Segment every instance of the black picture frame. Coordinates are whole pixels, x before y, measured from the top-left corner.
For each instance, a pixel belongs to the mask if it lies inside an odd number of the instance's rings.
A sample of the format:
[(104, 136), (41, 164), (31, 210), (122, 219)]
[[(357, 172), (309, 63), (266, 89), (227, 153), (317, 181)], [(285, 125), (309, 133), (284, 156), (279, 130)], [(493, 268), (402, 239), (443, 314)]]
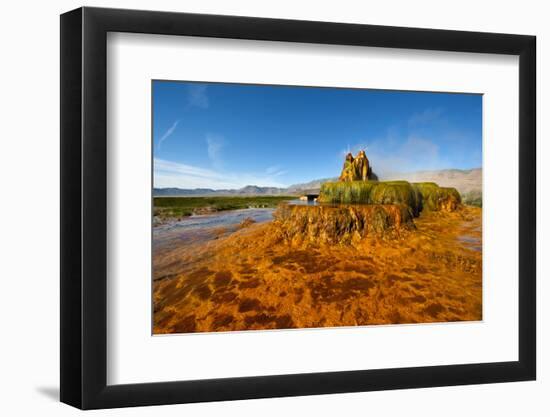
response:
[[(84, 7), (61, 15), (61, 205), (61, 401), (82, 409), (89, 409), (322, 394), (532, 380), (536, 378), (536, 103), (536, 38), (532, 36), (365, 25), (163, 12), (93, 8)], [(517, 55), (519, 62), (519, 361), (504, 362), (265, 376), (118, 385), (107, 386), (107, 276), (106, 272), (107, 218), (107, 179), (106, 42), (108, 32), (120, 32), (328, 44)]]

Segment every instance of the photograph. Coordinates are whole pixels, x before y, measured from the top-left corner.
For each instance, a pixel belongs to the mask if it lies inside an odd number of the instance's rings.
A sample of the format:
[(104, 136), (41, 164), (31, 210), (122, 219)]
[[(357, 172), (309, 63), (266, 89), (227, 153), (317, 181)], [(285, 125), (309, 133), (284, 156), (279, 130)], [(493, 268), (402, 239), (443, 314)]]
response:
[(482, 321), (482, 94), (380, 90), (369, 89), (152, 80), (152, 269), (152, 333), (156, 334), (314, 328), (470, 321)]
[(2, 275), (2, 397), (0, 416), (81, 417), (86, 409), (91, 417), (182, 417), (328, 417), (362, 414), (415, 417), (549, 416), (550, 362), (544, 356), (550, 345), (550, 262), (550, 219), (550, 143), (550, 117), (542, 117), (541, 102), (550, 110), (550, 23), (542, 1), (447, 3), (434, 0), (383, 2), (315, 2), (190, 0), (186, 1), (106, 0), (5, 2), (2, 23), (3, 134)]

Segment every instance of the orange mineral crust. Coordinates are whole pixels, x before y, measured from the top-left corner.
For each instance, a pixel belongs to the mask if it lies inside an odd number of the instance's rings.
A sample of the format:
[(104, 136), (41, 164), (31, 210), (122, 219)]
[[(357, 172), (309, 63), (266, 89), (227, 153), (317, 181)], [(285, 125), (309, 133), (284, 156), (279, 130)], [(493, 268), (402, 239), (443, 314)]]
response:
[[(213, 238), (206, 241), (200, 239), (170, 242), (154, 241), (153, 260), (153, 334), (350, 326), (385, 324), (472, 321), (482, 320), (482, 215), (479, 207), (462, 206), (453, 212), (439, 211), (423, 211), (413, 222), (402, 207), (389, 205), (373, 213), (372, 208), (347, 211), (313, 208), (311, 213), (306, 215), (303, 208), (294, 208), (294, 214), (279, 208), (272, 221), (260, 224), (248, 220), (234, 231), (215, 229)], [(357, 223), (349, 226), (337, 218), (332, 232), (326, 232), (332, 214)], [(314, 224), (323, 224), (322, 233), (317, 233)]]

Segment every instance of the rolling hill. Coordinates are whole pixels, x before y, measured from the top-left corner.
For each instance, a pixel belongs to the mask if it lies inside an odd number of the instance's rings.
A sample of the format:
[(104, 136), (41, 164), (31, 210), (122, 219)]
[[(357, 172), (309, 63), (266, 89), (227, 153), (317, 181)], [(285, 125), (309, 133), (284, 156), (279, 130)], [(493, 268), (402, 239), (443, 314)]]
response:
[[(466, 170), (454, 169), (449, 169), (430, 171), (420, 171), (408, 173), (398, 173), (379, 178), (381, 181), (390, 180), (405, 180), (411, 182), (434, 182), (443, 187), (454, 187), (464, 196), (471, 198), (481, 198), (482, 190), (482, 169), (480, 168)], [(267, 195), (277, 196), (278, 195), (298, 195), (305, 190), (318, 190), (323, 182), (334, 181), (338, 178), (324, 178), (302, 183), (294, 184), (286, 188), (268, 187), (264, 187), (253, 185), (248, 185), (239, 189), (211, 189), (207, 188), (195, 189), (167, 188), (154, 188), (153, 193), (154, 197), (171, 196), (244, 196)]]

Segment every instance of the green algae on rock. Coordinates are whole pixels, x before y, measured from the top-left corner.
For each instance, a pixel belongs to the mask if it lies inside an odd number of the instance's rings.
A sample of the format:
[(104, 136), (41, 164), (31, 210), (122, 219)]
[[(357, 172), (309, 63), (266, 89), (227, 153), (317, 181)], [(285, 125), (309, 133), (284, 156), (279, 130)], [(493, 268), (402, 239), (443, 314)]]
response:
[(354, 159), (351, 153), (347, 154), (342, 172), (337, 182), (326, 182), (321, 185), (320, 194), (317, 201), (321, 203), (342, 204), (366, 204), (370, 205), (385, 204), (398, 204), (407, 206), (416, 218), (422, 210), (437, 211), (455, 211), (461, 204), (461, 196), (455, 188), (439, 187), (436, 183), (430, 182), (410, 183), (406, 181), (377, 181), (365, 152), (361, 150)]
[(371, 205), (380, 204), (402, 204), (408, 206), (416, 217), (421, 209), (421, 195), (411, 184), (405, 181), (377, 182), (379, 181), (354, 181), (352, 182), (329, 182), (322, 184), (319, 197), (317, 201), (321, 203), (342, 204), (367, 204)]
[(440, 187), (434, 183), (410, 183), (406, 181), (390, 181), (386, 182), (372, 181), (360, 181), (342, 182), (329, 182), (322, 184), (318, 202), (334, 204), (364, 204), (368, 205), (385, 204), (402, 204), (408, 206), (416, 218), (422, 210), (437, 211), (441, 210), (448, 211), (455, 211), (461, 203), (461, 196), (455, 188)]
[(430, 182), (426, 182), (422, 183), (412, 183), (413, 187), (422, 195), (422, 209), (433, 211), (447, 211), (449, 212), (454, 211), (461, 205), (461, 197), (459, 193), (455, 188), (447, 187), (439, 187), (436, 183)]

